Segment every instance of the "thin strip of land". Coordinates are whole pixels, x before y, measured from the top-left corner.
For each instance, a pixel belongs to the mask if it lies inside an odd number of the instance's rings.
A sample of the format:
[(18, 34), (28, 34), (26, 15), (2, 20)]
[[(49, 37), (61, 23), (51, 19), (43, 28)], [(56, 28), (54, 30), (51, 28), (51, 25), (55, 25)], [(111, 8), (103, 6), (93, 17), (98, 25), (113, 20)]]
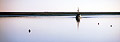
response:
[[(0, 15), (44, 15), (42, 16), (47, 15), (75, 15), (79, 13), (77, 12), (0, 12)], [(102, 14), (107, 15), (120, 15), (120, 12), (78, 12), (82, 15), (104, 15)]]

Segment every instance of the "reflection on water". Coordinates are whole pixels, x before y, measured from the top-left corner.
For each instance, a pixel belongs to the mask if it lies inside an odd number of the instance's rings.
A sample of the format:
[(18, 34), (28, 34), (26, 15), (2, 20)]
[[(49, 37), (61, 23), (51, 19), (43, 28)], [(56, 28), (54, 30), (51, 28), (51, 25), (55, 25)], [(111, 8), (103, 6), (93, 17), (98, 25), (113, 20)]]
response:
[[(78, 19), (76, 15), (76, 17), (74, 16), (39, 16), (23, 17), (0, 17), (0, 42), (120, 42), (120, 15), (116, 15), (118, 16), (116, 17), (113, 15), (109, 16), (111, 15), (101, 16), (103, 15), (89, 15), (87, 16), (81, 16), (82, 20)], [(79, 21), (80, 23), (80, 29), (76, 29), (78, 28), (77, 26), (76, 19), (78, 23)], [(91, 18), (86, 18), (86, 17), (90, 17)], [(98, 25), (95, 24), (99, 23), (98, 24)], [(70, 18), (73, 17), (75, 18)], [(78, 30), (80, 31), (77, 31)]]

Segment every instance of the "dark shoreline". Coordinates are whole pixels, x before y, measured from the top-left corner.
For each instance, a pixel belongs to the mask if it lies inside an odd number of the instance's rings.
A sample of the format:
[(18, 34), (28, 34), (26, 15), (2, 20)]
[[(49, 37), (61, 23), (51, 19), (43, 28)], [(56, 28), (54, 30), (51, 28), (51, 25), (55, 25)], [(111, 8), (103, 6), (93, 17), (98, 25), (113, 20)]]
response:
[[(77, 14), (78, 12), (0, 12), (0, 15), (4, 14), (5, 16), (5, 14), (8, 15), (34, 15), (37, 14), (35, 15), (44, 14)], [(81, 14), (120, 14), (120, 12), (79, 12)]]
[[(3, 16), (14, 16), (12, 17), (17, 16), (77, 16), (75, 15), (79, 13), (77, 12), (0, 12), (0, 17)], [(120, 12), (78, 12), (82, 15), (120, 15)]]

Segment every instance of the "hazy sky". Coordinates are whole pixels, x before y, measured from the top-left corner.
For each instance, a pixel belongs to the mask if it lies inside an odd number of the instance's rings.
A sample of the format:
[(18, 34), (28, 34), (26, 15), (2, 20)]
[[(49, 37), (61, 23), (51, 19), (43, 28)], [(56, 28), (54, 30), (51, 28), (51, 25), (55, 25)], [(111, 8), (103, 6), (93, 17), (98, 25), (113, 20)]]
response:
[(10, 11), (15, 12), (13, 11), (19, 12), (17, 11), (22, 12), (32, 12), (30, 11), (35, 12), (76, 12), (78, 7), (79, 7), (81, 12), (120, 12), (120, 0), (0, 0), (0, 12), (6, 11), (4, 12), (8, 11), (6, 12), (12, 12)]

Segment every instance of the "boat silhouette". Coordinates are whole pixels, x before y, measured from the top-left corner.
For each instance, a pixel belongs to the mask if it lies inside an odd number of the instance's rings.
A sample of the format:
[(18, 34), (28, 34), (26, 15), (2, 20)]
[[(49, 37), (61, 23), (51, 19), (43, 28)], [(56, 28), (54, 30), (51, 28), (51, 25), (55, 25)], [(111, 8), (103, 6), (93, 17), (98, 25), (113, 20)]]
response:
[(81, 14), (79, 12), (79, 7), (77, 11), (78, 11), (78, 14), (76, 15), (77, 27), (79, 30), (79, 26)]

